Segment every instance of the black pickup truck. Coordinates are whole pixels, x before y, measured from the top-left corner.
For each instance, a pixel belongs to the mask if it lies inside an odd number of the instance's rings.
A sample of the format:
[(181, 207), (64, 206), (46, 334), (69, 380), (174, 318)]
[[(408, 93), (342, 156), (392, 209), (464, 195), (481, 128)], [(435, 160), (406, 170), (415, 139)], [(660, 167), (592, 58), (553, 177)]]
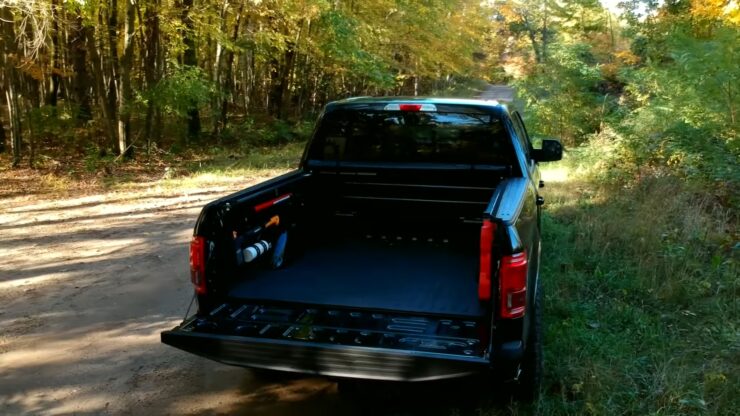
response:
[(542, 308), (539, 288), (541, 179), (536, 163), (561, 159), (562, 149), (558, 140), (543, 140), (542, 148), (534, 150), (519, 114), (494, 101), (430, 98), (349, 98), (327, 105), (306, 148), (299, 169), (207, 204), (198, 218), (190, 248), (190, 271), (198, 302), (198, 312), (161, 336), (162, 343), (227, 364), (346, 378), (406, 381), (436, 380), (486, 372), (518, 381), (523, 392), (535, 392), (542, 372), (541, 322)]

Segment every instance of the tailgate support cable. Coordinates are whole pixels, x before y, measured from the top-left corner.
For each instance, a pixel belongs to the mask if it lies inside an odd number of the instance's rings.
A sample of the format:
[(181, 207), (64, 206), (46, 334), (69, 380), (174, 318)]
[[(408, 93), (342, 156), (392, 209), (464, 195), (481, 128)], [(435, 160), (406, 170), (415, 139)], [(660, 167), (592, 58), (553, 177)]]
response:
[(191, 308), (196, 297), (196, 293), (194, 292), (184, 317), (183, 320), (184, 321), (188, 318), (189, 312)]

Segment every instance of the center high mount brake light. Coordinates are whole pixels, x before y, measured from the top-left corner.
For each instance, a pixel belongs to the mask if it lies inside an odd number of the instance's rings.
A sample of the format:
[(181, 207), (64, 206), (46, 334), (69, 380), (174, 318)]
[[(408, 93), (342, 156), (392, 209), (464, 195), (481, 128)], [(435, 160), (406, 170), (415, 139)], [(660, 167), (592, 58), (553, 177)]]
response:
[(409, 103), (405, 104), (397, 103), (390, 103), (392, 104), (387, 104), (384, 108), (385, 111), (395, 111), (418, 112), (435, 112), (438, 110), (434, 104), (419, 104)]

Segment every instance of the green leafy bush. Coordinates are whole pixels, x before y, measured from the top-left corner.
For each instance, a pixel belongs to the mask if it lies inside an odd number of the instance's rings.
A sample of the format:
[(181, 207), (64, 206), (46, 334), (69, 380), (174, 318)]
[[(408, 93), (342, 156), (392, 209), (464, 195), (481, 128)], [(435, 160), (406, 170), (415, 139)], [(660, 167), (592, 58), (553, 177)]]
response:
[(216, 93), (215, 85), (211, 82), (201, 68), (188, 66), (173, 65), (172, 70), (167, 76), (156, 84), (152, 89), (141, 96), (141, 100), (145, 101), (152, 100), (156, 106), (162, 109), (167, 114), (185, 118), (190, 110), (197, 109), (209, 103)]
[(525, 102), (528, 121), (528, 126), (532, 126), (538, 134), (559, 137), (568, 145), (577, 145), (586, 141), (591, 133), (599, 130), (613, 109), (615, 98), (601, 93), (599, 89), (602, 80), (600, 68), (593, 55), (590, 45), (582, 43), (564, 43), (553, 45), (552, 56), (548, 62), (540, 65), (527, 77), (515, 83), (521, 97)]

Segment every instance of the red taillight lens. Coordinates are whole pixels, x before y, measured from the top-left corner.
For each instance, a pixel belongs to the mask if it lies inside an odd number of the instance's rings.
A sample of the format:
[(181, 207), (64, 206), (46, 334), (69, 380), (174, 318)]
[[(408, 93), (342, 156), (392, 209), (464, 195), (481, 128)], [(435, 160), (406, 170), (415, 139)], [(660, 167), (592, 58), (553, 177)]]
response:
[(527, 287), (527, 273), (528, 265), (526, 251), (509, 256), (504, 256), (501, 262), (499, 275), (500, 295), (500, 314), (502, 318), (516, 318), (524, 316), (526, 307)]
[(206, 292), (205, 269), (205, 241), (204, 237), (198, 236), (194, 236), (191, 241), (190, 248), (190, 266), (191, 280), (198, 295), (204, 295)]
[(421, 110), (422, 106), (421, 104), (401, 104), (399, 105), (400, 111), (404, 111), (417, 112)]
[(485, 219), (481, 229), (480, 252), (480, 266), (478, 292), (479, 300), (483, 301), (487, 301), (491, 299), (491, 259), (493, 243), (493, 237), (495, 229), (495, 225), (492, 221)]

